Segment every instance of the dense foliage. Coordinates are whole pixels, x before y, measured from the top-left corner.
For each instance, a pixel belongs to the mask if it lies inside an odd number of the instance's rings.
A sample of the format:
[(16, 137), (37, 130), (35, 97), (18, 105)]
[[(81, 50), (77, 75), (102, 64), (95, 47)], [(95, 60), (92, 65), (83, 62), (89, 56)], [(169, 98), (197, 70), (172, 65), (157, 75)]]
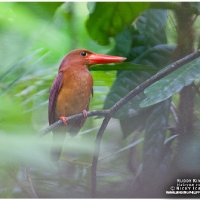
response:
[[(47, 115), (48, 97), (52, 82), (56, 75), (59, 64), (66, 53), (73, 49), (81, 47), (100, 53), (107, 53), (127, 57), (126, 63), (115, 65), (99, 65), (90, 69), (94, 79), (94, 96), (91, 100), (90, 110), (98, 110), (110, 108), (130, 91), (161, 70), (177, 60), (197, 50), (199, 46), (199, 38), (197, 37), (200, 32), (198, 13), (199, 3), (115, 2), (81, 3), (69, 2), (65, 3), (57, 2), (44, 3), (40, 2), (9, 2), (5, 3), (1, 2), (0, 39), (1, 46), (0, 51), (0, 113), (0, 198), (30, 198), (38, 196), (40, 198), (90, 198), (91, 186), (91, 163), (94, 152), (94, 143), (97, 132), (102, 122), (102, 118), (88, 118), (86, 124), (77, 136), (72, 138), (67, 134), (61, 160), (56, 164), (51, 162), (49, 157), (52, 135), (51, 133), (42, 137), (38, 137), (38, 132), (48, 126)], [(97, 197), (116, 198), (166, 197), (166, 191), (170, 190), (170, 186), (175, 185), (177, 178), (198, 178), (199, 174), (200, 159), (199, 155), (200, 143), (199, 129), (200, 125), (199, 104), (199, 57), (149, 87), (126, 104), (113, 116), (103, 136), (97, 170)]]

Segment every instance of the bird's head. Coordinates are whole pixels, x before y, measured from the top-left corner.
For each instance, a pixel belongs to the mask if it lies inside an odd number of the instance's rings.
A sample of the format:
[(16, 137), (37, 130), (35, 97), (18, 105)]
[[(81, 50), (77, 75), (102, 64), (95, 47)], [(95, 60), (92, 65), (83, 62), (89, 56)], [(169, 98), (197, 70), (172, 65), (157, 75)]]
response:
[(91, 66), (92, 65), (98, 64), (115, 63), (123, 61), (127, 59), (124, 57), (114, 56), (102, 54), (97, 54), (91, 51), (84, 49), (77, 49), (68, 53), (65, 57), (61, 63), (59, 70), (59, 72), (64, 70), (68, 68), (69, 67), (74, 67), (87, 68)]

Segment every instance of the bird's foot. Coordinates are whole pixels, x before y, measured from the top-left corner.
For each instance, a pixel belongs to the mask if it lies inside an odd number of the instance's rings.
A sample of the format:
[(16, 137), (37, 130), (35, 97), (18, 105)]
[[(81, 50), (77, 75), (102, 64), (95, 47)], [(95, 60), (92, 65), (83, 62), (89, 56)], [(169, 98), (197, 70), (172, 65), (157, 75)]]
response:
[(84, 110), (82, 112), (85, 118), (86, 116), (87, 118), (87, 112), (88, 111)]
[(60, 121), (61, 119), (63, 123), (65, 125), (67, 125), (67, 118), (63, 116), (59, 117)]

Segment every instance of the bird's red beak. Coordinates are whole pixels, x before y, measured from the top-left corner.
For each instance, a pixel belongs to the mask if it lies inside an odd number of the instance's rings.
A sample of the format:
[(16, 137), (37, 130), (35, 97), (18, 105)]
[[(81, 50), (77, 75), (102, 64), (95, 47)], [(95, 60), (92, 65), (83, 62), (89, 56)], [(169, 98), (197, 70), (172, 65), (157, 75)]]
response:
[(91, 65), (94, 64), (101, 64), (112, 63), (121, 62), (127, 59), (124, 57), (115, 56), (100, 54), (93, 54), (89, 56), (89, 60)]

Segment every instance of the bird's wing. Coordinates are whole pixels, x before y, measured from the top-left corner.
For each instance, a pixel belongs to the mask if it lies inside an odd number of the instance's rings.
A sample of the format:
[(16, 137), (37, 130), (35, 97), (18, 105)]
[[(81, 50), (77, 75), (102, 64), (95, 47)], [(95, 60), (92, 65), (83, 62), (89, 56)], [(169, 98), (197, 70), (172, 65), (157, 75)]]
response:
[(48, 110), (49, 124), (51, 124), (55, 122), (54, 120), (55, 114), (56, 101), (59, 93), (62, 86), (63, 81), (62, 83), (63, 77), (62, 72), (60, 72), (54, 81), (52, 87), (50, 91), (49, 102)]

